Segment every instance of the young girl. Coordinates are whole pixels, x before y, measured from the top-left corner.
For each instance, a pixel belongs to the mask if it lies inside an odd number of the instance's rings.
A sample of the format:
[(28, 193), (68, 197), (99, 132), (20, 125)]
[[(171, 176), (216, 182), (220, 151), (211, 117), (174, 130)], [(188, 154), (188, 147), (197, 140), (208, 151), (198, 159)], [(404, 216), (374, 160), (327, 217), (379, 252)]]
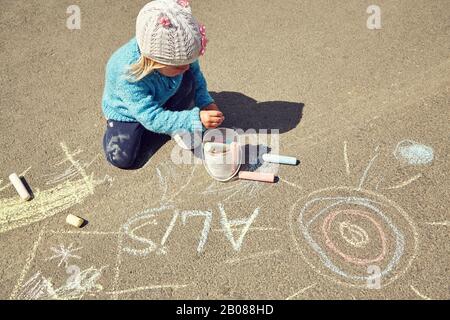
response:
[(193, 147), (191, 138), (194, 132), (202, 133), (205, 129), (216, 128), (224, 121), (223, 115), (207, 91), (207, 85), (199, 66), (198, 57), (204, 54), (207, 41), (204, 26), (199, 24), (193, 16), (187, 0), (154, 0), (143, 7), (138, 16), (136, 26), (136, 37), (120, 48), (112, 55), (107, 64), (105, 87), (102, 102), (102, 109), (107, 121), (107, 126), (103, 141), (103, 145), (107, 160), (114, 166), (125, 169), (133, 167), (140, 148), (142, 134), (147, 130), (160, 134), (171, 135), (181, 147), (188, 149)]

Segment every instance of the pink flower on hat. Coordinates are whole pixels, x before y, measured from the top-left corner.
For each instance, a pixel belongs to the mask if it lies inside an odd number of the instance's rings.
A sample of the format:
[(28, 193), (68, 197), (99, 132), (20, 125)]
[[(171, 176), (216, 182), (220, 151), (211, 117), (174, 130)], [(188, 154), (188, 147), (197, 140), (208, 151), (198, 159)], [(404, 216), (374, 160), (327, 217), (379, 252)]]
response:
[(208, 40), (206, 36), (206, 27), (203, 25), (199, 25), (199, 29), (201, 36), (201, 46), (200, 55), (204, 55), (206, 48), (206, 46), (208, 42)]
[(163, 16), (159, 19), (159, 23), (165, 27), (166, 27), (166, 28), (171, 26), (171, 22), (169, 18), (167, 16)]
[(189, 6), (189, 1), (187, 0), (178, 0), (177, 3), (182, 6), (186, 8), (187, 7)]

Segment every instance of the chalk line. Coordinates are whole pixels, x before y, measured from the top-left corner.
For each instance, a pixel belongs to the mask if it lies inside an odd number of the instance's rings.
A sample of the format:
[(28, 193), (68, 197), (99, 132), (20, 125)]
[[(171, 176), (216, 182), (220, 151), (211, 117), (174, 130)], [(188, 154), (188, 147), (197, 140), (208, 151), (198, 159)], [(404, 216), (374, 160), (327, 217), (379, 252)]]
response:
[(120, 234), (120, 232), (116, 232), (110, 231), (112, 232), (106, 231), (86, 231), (66, 230), (49, 230), (45, 232), (47, 233), (54, 234), (70, 234), (89, 235), (116, 235)]
[(428, 222), (424, 224), (435, 226), (450, 226), (450, 221), (444, 221), (442, 222)]
[(402, 183), (395, 186), (390, 187), (386, 188), (384, 188), (384, 190), (388, 190), (399, 189), (404, 187), (408, 185), (422, 177), (422, 174), (420, 173), (415, 176)]
[[(363, 175), (360, 180), (360, 183), (357, 190), (360, 191), (367, 177), (368, 172), (371, 167), (376, 159), (379, 155), (379, 153), (377, 153), (370, 161), (363, 174)], [(378, 145), (374, 152), (378, 152), (379, 148), (379, 146)]]
[(384, 179), (384, 177), (383, 177), (381, 178), (380, 178), (375, 188), (375, 189), (377, 192), (381, 183)]
[(346, 170), (347, 175), (350, 175), (350, 168), (348, 156), (347, 149), (347, 141), (344, 141), (344, 158), (346, 169)]
[(192, 169), (191, 174), (187, 182), (181, 187), (179, 191), (174, 194), (168, 201), (172, 201), (190, 184), (192, 179), (193, 179), (194, 173), (196, 169), (196, 166), (193, 166)]
[(79, 161), (75, 161), (73, 157), (74, 156), (70, 154), (68, 149), (65, 143), (63, 142), (60, 143), (60, 144), (66, 156), (67, 160), (71, 162), (73, 166), (77, 169), (83, 178), (86, 184), (86, 185), (90, 187), (90, 193), (93, 194), (94, 189), (92, 185), (91, 183), (90, 185), (90, 178), (86, 173), (84, 169), (80, 164)]
[[(250, 231), (283, 231), (283, 229), (282, 228), (264, 227), (251, 227), (247, 230)], [(226, 232), (226, 230), (222, 229), (213, 229), (214, 232)], [(230, 228), (231, 231), (238, 231), (241, 229), (235, 228)]]
[(287, 184), (300, 190), (303, 190), (303, 188), (299, 186), (298, 186), (295, 184), (286, 180), (283, 177), (282, 179), (279, 175), (278, 179), (279, 177), (279, 180)]
[[(123, 248), (122, 250), (123, 237), (124, 235), (121, 231), (118, 236), (117, 254), (116, 257), (116, 264), (114, 269), (115, 275), (114, 273), (113, 285), (112, 287), (114, 292), (116, 289), (118, 284), (120, 273), (120, 269), (122, 261), (122, 254)], [(113, 294), (113, 299), (116, 300), (118, 299), (118, 294)]]
[(416, 295), (425, 300), (432, 300), (432, 299), (422, 294), (415, 288), (411, 285), (410, 287), (414, 292)]
[(316, 286), (318, 284), (316, 283), (314, 284), (313, 284), (307, 287), (300, 290), (294, 294), (290, 296), (287, 298), (286, 299), (286, 300), (290, 300), (295, 297), (301, 294), (302, 294), (308, 290)]
[[(26, 176), (24, 175), (29, 172), (32, 167), (30, 165), (30, 167), (26, 169), (26, 170), (19, 174), (17, 175), (20, 177)], [(12, 185), (10, 181), (9, 183), (2, 187), (0, 187), (0, 192), (4, 190), (10, 186)], [(4, 180), (0, 180), (0, 185), (3, 181)]]
[(9, 299), (11, 300), (15, 299), (20, 288), (25, 278), (25, 277), (29, 270), (32, 262), (34, 259), (36, 255), (37, 248), (41, 241), (46, 229), (45, 225), (41, 230), (39, 234), (27, 259), (23, 269), (22, 270), (21, 274), (13, 290)]
[(170, 285), (161, 285), (147, 286), (135, 288), (124, 290), (120, 290), (108, 292), (104, 293), (108, 295), (113, 295), (115, 296), (123, 294), (132, 293), (142, 291), (152, 290), (168, 288), (177, 289), (184, 288), (190, 285), (174, 285), (168, 284)]
[(201, 233), (201, 236), (197, 250), (198, 254), (202, 252), (207, 240), (211, 225), (212, 217), (212, 212), (208, 211), (202, 211), (195, 210), (191, 211), (186, 211), (182, 212), (182, 221), (184, 226), (186, 223), (186, 219), (189, 217), (197, 217), (195, 216), (205, 217), (204, 226)]
[(176, 211), (173, 216), (167, 229), (161, 241), (161, 247), (165, 247), (164, 246), (168, 238), (174, 227), (180, 212)]
[(235, 258), (226, 260), (226, 263), (231, 264), (238, 263), (243, 261), (257, 258), (266, 257), (273, 255), (278, 254), (282, 251), (279, 250), (274, 250), (276, 251), (272, 251), (262, 252), (250, 255), (246, 257), (240, 258)]

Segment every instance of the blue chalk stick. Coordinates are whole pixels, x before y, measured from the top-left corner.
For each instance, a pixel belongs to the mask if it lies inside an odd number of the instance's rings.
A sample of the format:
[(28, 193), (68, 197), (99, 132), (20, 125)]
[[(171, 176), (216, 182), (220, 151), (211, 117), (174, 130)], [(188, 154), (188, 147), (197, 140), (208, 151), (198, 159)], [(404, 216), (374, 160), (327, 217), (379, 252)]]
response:
[(293, 165), (297, 165), (297, 159), (293, 157), (284, 156), (272, 154), (264, 154), (262, 157), (264, 161), (269, 162), (283, 164)]

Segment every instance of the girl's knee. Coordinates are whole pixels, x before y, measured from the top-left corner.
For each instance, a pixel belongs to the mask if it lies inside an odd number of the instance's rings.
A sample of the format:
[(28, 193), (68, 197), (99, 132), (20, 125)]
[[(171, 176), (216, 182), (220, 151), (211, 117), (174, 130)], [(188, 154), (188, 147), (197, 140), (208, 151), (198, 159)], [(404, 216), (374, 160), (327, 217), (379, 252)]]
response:
[(136, 159), (127, 156), (108, 153), (107, 152), (106, 157), (106, 158), (109, 163), (115, 167), (122, 169), (130, 169), (134, 166), (135, 160)]

